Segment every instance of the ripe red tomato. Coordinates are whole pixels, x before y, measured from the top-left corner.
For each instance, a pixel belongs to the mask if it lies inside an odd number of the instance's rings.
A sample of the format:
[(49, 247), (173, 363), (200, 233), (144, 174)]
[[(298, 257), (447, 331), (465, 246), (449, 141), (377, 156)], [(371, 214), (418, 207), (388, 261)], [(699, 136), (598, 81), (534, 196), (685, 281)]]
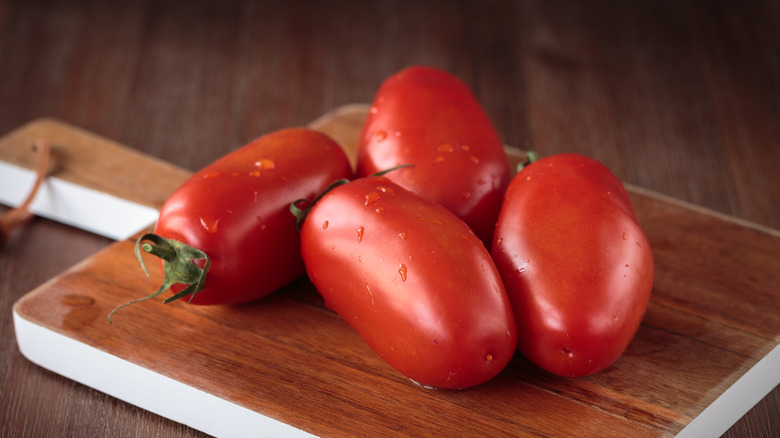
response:
[(421, 385), (442, 388), (463, 388), (483, 383), (500, 372), (513, 356), (516, 344), (515, 322), (510, 305), (498, 273), (486, 248), (465, 223), (441, 205), (406, 190), (384, 177), (376, 176), (357, 180), (334, 188), (314, 204), (303, 223), (301, 231), (301, 249), (309, 277), (324, 298), (327, 306), (336, 312), (387, 362), (399, 372)]
[[(154, 232), (158, 237), (149, 234), (142, 239), (151, 242), (143, 247), (157, 255), (172, 257), (176, 266), (184, 270), (199, 271), (192, 260), (204, 267), (201, 258), (208, 256), (210, 263), (204, 284), (192, 286), (191, 304), (232, 304), (250, 301), (269, 294), (303, 274), (305, 270), (300, 253), (300, 236), (289, 210), (290, 203), (300, 198), (313, 199), (335, 180), (352, 177), (352, 170), (345, 154), (338, 144), (322, 133), (304, 128), (293, 128), (267, 134), (221, 158), (197, 172), (172, 194), (162, 208)], [(180, 278), (168, 277), (174, 272), (167, 268), (166, 282), (158, 293), (172, 285), (175, 293), (185, 289)], [(202, 283), (201, 272), (193, 272), (194, 277), (183, 281), (187, 283)], [(193, 290), (202, 287), (202, 291)]]
[(434, 68), (417, 66), (400, 71), (386, 80), (378, 90), (360, 136), (357, 154), (357, 177), (363, 177), (402, 164), (413, 164), (413, 167), (392, 172), (387, 177), (404, 188), (428, 197), (445, 206), (466, 222), (483, 241), (489, 247), (504, 192), (511, 177), (507, 158), (501, 141), (489, 118), (466, 84), (451, 74)]
[(597, 161), (577, 154), (562, 154), (544, 158), (530, 164), (514, 177), (507, 190), (492, 245), (492, 254), (512, 302), (518, 326), (518, 351), (535, 364), (553, 373), (571, 377), (588, 375), (606, 368), (622, 354), (634, 336), (646, 310), (652, 288), (654, 266), (650, 245), (636, 217), (628, 195), (619, 180), (603, 165)]

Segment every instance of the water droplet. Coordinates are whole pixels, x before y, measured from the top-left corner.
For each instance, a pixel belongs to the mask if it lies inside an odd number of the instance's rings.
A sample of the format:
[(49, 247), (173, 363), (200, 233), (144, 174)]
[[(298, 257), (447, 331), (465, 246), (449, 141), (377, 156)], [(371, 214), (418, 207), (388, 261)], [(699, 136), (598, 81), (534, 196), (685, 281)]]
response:
[(533, 176), (532, 175), (528, 175), (527, 177), (526, 175), (526, 181), (530, 181), (531, 180)]
[(453, 145), (450, 143), (444, 143), (438, 147), (438, 151), (444, 153), (452, 153), (454, 149)]
[(373, 307), (375, 304), (374, 297), (372, 292), (367, 281), (364, 284), (367, 291), (371, 299), (371, 303)]
[(381, 213), (384, 212), (384, 208), (383, 207), (379, 207), (375, 209), (376, 214), (377, 213)]
[(380, 194), (377, 192), (370, 192), (370, 193), (366, 195), (365, 199), (364, 206), (368, 206), (376, 202), (380, 198)]
[(364, 233), (364, 228), (365, 227), (361, 226), (357, 228), (357, 233), (358, 243), (362, 242), (363, 237)]
[(488, 362), (492, 362), (493, 358), (493, 355), (491, 353), (487, 353), (485, 357), (485, 361)]
[(625, 264), (625, 267), (629, 268), (627, 267), (631, 266), (629, 264)]
[(253, 164), (257, 167), (264, 170), (271, 170), (276, 168), (276, 164), (273, 160), (265, 158), (257, 161)]
[(387, 137), (387, 132), (383, 130), (376, 131), (375, 138), (378, 143), (384, 141)]
[(377, 189), (378, 190), (383, 193), (387, 194), (392, 195), (394, 194), (394, 190), (390, 187), (384, 186), (378, 186)]
[(460, 149), (464, 151), (467, 151), (471, 148), (467, 145), (462, 145), (461, 144)]
[(400, 264), (398, 271), (402, 281), (406, 281), (407, 275), (407, 268), (405, 264)]
[(401, 232), (400, 234), (399, 232), (399, 236), (402, 240), (406, 240), (407, 238), (407, 233), (405, 232)]
[(400, 131), (395, 131), (394, 134), (394, 136), (398, 137), (402, 136), (402, 132)]
[(249, 173), (249, 175), (254, 177), (258, 177), (260, 176), (260, 172), (258, 170), (254, 170)]
[(497, 245), (500, 246), (503, 244), (503, 238), (498, 238), (496, 242)]
[(622, 233), (622, 238), (623, 240), (627, 240), (628, 236), (627, 238), (627, 233), (625, 232)]
[(565, 347), (561, 347), (560, 351), (569, 357), (573, 357), (573, 353), (571, 349), (571, 348), (564, 346)]
[(371, 106), (369, 111), (370, 111), (371, 114), (377, 114), (379, 111), (377, 107), (375, 106)]
[(323, 230), (327, 229), (329, 225), (329, 221), (325, 220), (322, 224), (322, 228)]
[(218, 227), (219, 219), (213, 218), (208, 218), (200, 217), (200, 223), (206, 232), (212, 234), (218, 231)]
[(480, 160), (475, 156), (471, 155), (469, 158), (470, 161), (475, 164), (479, 164)]
[(424, 217), (418, 217), (417, 220), (423, 222), (427, 222), (432, 223), (438, 225), (444, 225), (444, 223), (442, 221), (434, 219), (432, 219)]
[(203, 178), (206, 179), (215, 178), (221, 176), (221, 173), (219, 172), (208, 172), (203, 175)]

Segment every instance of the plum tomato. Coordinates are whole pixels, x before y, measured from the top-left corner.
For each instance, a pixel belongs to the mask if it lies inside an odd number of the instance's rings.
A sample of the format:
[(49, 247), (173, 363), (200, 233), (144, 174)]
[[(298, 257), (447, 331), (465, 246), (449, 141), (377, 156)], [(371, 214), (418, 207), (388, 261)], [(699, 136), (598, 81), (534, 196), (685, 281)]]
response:
[(629, 197), (621, 182), (599, 161), (577, 154), (561, 154), (543, 158), (528, 165), (515, 176), (508, 187), (495, 232), (492, 253), (512, 303), (518, 326), (518, 351), (533, 363), (552, 373), (569, 377), (589, 375), (608, 367), (624, 352), (637, 331), (647, 307), (653, 283), (654, 267), (650, 245), (638, 221)]

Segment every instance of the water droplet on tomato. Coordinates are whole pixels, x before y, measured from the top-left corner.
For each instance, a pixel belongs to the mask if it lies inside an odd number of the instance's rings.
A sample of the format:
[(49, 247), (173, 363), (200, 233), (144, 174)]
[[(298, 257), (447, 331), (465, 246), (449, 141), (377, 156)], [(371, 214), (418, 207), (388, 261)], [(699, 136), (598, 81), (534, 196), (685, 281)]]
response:
[(254, 177), (258, 177), (260, 176), (260, 172), (258, 170), (254, 170), (249, 173), (249, 175)]
[(370, 111), (371, 114), (377, 114), (379, 111), (377, 107), (375, 106), (371, 106), (369, 111)]
[(402, 281), (406, 281), (407, 275), (407, 268), (405, 264), (400, 264), (398, 271)]
[(573, 353), (571, 349), (571, 348), (564, 346), (565, 347), (561, 347), (561, 352), (567, 356), (569, 357), (573, 357)]
[(498, 238), (496, 242), (497, 246), (501, 246), (503, 243), (503, 238)]
[(442, 221), (434, 219), (432, 219), (424, 217), (417, 217), (418, 221), (432, 223), (438, 225), (444, 225), (444, 223)]
[(383, 207), (379, 207), (375, 209), (376, 214), (377, 213), (381, 213), (384, 212), (384, 208)]
[(387, 194), (392, 195), (394, 194), (394, 190), (390, 187), (384, 186), (377, 186), (377, 190), (378, 190), (383, 193)]
[(444, 143), (438, 147), (438, 151), (444, 153), (452, 153), (454, 149), (453, 145), (450, 143)]
[(627, 240), (628, 239), (627, 234), (628, 233), (624, 232), (622, 234), (622, 238), (623, 240)]
[(400, 234), (399, 232), (399, 236), (402, 240), (406, 240), (407, 238), (407, 233), (405, 232), (401, 232)]
[(200, 217), (200, 223), (204, 230), (208, 233), (212, 234), (217, 232), (218, 228), (219, 219), (213, 218), (208, 218)]
[(387, 132), (383, 130), (376, 131), (375, 138), (378, 143), (384, 141), (387, 137)]
[(493, 358), (493, 355), (491, 353), (487, 353), (485, 357), (485, 361), (489, 363), (492, 362)]
[(464, 151), (468, 151), (470, 148), (469, 146), (464, 144), (464, 145), (459, 146), (461, 147), (459, 148)]
[(215, 178), (221, 176), (221, 173), (219, 172), (213, 171), (215, 172), (208, 172), (204, 174), (203, 173), (203, 178), (206, 179)]
[(265, 158), (257, 161), (253, 164), (257, 167), (264, 170), (271, 170), (276, 168), (276, 164), (273, 160)]
[(363, 237), (364, 233), (364, 228), (365, 227), (361, 226), (357, 228), (357, 233), (358, 243), (362, 242)]
[(627, 268), (631, 266), (629, 264), (625, 264), (625, 268), (626, 266)]
[(475, 164), (479, 164), (480, 160), (475, 156), (471, 155), (469, 158), (470, 161)]
[(327, 229), (329, 225), (329, 221), (325, 220), (322, 224), (322, 228), (323, 230)]
[(368, 206), (376, 202), (380, 198), (380, 194), (377, 192), (370, 192), (370, 193), (366, 195), (365, 199), (364, 206)]

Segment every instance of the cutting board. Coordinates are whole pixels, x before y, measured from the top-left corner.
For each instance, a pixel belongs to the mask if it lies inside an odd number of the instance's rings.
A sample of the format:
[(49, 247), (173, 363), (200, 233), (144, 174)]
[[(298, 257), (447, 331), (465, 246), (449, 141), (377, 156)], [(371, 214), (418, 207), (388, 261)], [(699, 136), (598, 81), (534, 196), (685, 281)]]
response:
[[(132, 239), (118, 241), (25, 295), (13, 308), (19, 348), (31, 361), (123, 400), (208, 433), (221, 436), (315, 435), (326, 436), (515, 436), (520, 435), (621, 436), (716, 436), (724, 431), (780, 382), (780, 232), (683, 203), (636, 187), (626, 187), (652, 246), (656, 268), (653, 292), (643, 323), (624, 355), (608, 369), (589, 377), (572, 379), (549, 375), (517, 355), (503, 372), (485, 384), (465, 390), (431, 390), (416, 385), (385, 364), (340, 317), (327, 309), (309, 281), (302, 277), (271, 296), (246, 305), (198, 307), (179, 301), (166, 305), (151, 300), (124, 308), (109, 325), (107, 314), (118, 305), (154, 291), (162, 280), (156, 271), (147, 279), (134, 256)], [(352, 156), (367, 106), (353, 105), (336, 109), (311, 125), (333, 136)], [(49, 119), (36, 121), (15, 134), (15, 141), (34, 139), (44, 131), (68, 141), (90, 141), (95, 148), (120, 146), (66, 124)], [(189, 174), (174, 167), (176, 184), (149, 179), (125, 195), (147, 205), (159, 207), (165, 196)], [(521, 151), (507, 149), (513, 163), (523, 159)]]

